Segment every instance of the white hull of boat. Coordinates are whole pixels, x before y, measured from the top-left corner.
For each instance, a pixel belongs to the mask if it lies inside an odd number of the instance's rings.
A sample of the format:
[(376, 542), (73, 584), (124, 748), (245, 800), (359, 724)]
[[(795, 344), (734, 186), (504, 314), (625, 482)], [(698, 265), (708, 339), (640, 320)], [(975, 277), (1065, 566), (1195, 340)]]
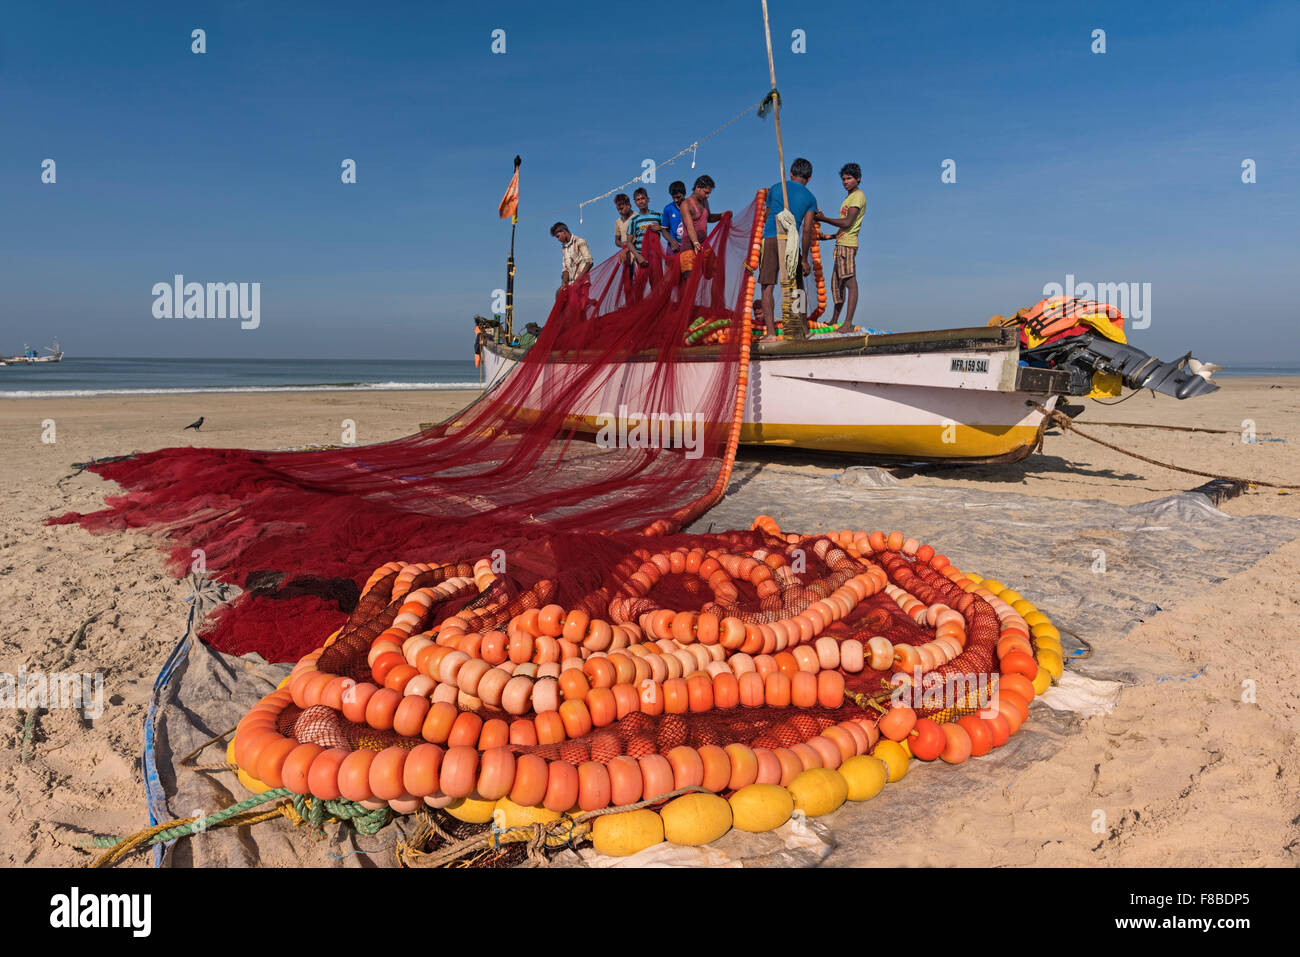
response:
[[(1000, 330), (984, 328), (764, 345), (753, 349), (741, 436), (742, 444), (787, 447), (904, 459), (1015, 460), (1029, 454), (1037, 442), (1042, 415), (1031, 403), (1051, 409), (1057, 400), (1051, 375), (1039, 375), (1027, 386), (1015, 340)], [(627, 362), (572, 413), (580, 429), (594, 433), (613, 419), (621, 430), (635, 423), (654, 365), (648, 360)], [(673, 411), (692, 416), (692, 397), (702, 395), (712, 374), (706, 357), (698, 352), (678, 363)], [(525, 414), (542, 408), (548, 377), (586, 374), (579, 357), (551, 361), (523, 404)], [(487, 342), (482, 350), (488, 384), (502, 382), (525, 353)]]

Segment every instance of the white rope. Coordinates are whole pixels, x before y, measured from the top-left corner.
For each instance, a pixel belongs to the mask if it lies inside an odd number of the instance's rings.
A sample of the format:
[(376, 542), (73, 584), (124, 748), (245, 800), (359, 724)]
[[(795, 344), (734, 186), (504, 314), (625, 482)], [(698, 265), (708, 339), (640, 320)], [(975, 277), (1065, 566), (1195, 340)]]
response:
[(783, 209), (775, 215), (778, 233), (784, 231), (785, 236), (783, 269), (785, 279), (798, 281), (800, 277), (801, 236), (799, 232), (799, 228), (791, 212), (787, 209)]
[[(670, 166), (690, 152), (692, 159), (691, 165), (694, 169), (697, 150), (700, 145), (715, 136), (746, 115), (757, 110), (761, 104), (761, 101), (746, 109), (704, 137), (691, 143), (669, 158), (656, 164), (655, 169)], [(644, 182), (642, 173), (632, 179), (601, 194), (579, 203), (579, 222), (582, 223), (582, 211), (585, 206), (601, 201), (634, 184)], [(521, 217), (519, 221), (548, 217), (572, 208), (572, 204)]]

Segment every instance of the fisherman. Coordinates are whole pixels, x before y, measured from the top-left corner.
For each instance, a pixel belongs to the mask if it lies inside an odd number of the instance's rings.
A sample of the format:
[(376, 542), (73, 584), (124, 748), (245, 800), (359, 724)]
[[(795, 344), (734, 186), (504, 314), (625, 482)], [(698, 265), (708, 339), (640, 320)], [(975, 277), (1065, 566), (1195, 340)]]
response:
[(563, 246), (561, 289), (582, 278), (593, 267), (593, 260), (586, 241), (573, 235), (565, 223), (557, 221), (551, 228), (550, 233)]
[(633, 193), (637, 209), (630, 218), (628, 230), (629, 249), (635, 263), (641, 267), (648, 264), (643, 254), (643, 244), (646, 233), (653, 232), (661, 233), (665, 231), (659, 214), (650, 210), (648, 192), (643, 188), (639, 188)]
[(618, 214), (615, 226), (615, 244), (619, 257), (619, 261), (625, 263), (631, 262), (626, 250), (630, 223), (634, 213), (631, 201), (626, 193), (620, 193), (613, 198)]
[(680, 208), (683, 224), (684, 239), (681, 254), (681, 265), (683, 278), (692, 270), (697, 257), (707, 236), (707, 224), (721, 220), (723, 216), (730, 212), (716, 213), (711, 212), (708, 199), (715, 186), (714, 180), (705, 173), (696, 179), (692, 194), (684, 199)]
[(481, 353), (483, 340), (497, 341), (497, 332), (500, 326), (499, 320), (489, 319), (476, 315), (474, 319), (475, 332), (474, 351), (475, 368), (479, 367), (481, 363)]
[(519, 336), (518, 343), (518, 348), (526, 350), (535, 344), (541, 332), (541, 328), (536, 322), (528, 322), (525, 327), (525, 332)]
[(672, 201), (664, 207), (662, 215), (662, 224), (665, 228), (663, 233), (668, 243), (670, 254), (676, 254), (681, 248), (684, 234), (682, 217), (680, 207), (686, 196), (686, 188), (683, 181), (673, 181), (669, 187), (670, 196)]
[[(781, 182), (769, 187), (767, 198), (768, 213), (765, 223), (759, 275), (766, 333), (762, 341), (775, 341), (776, 335), (773, 287), (780, 281), (784, 267), (786, 235), (778, 232), (776, 214), (784, 209)], [(801, 274), (796, 285), (802, 289), (802, 276), (811, 273), (810, 251), (812, 242), (817, 234), (814, 216), (817, 206), (815, 198), (807, 186), (812, 176), (812, 165), (806, 158), (796, 158), (790, 167), (790, 177), (785, 184), (795, 222), (801, 225)]]
[(818, 240), (835, 240), (831, 288), (834, 307), (831, 324), (835, 325), (843, 306), (845, 313), (844, 321), (835, 328), (838, 333), (850, 331), (858, 299), (858, 287), (855, 270), (855, 263), (859, 242), (859, 232), (865, 213), (865, 194), (860, 190), (861, 170), (858, 163), (847, 163), (840, 170), (841, 180), (847, 195), (840, 207), (839, 218), (827, 218), (818, 209), (815, 215), (816, 221), (837, 227), (838, 232), (834, 234), (818, 232)]

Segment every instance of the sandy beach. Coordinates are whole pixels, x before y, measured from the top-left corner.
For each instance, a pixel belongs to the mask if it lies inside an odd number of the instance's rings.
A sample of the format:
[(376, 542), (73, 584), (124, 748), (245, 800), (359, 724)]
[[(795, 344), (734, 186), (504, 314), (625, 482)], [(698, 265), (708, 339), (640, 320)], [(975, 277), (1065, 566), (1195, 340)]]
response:
[[(9, 400), (0, 405), (0, 441), (6, 459), (0, 509), (0, 672), (61, 670), (103, 675), (104, 714), (91, 722), (71, 708), (41, 712), (30, 743), (31, 762), (20, 764), (26, 712), (11, 708), (5, 717), (0, 775), (0, 865), (79, 866), (89, 862), (88, 834), (127, 836), (148, 825), (141, 779), (141, 725), (154, 677), (185, 627), (187, 583), (168, 577), (156, 544), (138, 534), (92, 536), (75, 525), (48, 527), (44, 519), (70, 511), (93, 512), (116, 487), (89, 473), (75, 474), (74, 462), (175, 445), (269, 449), (339, 443), (349, 420), (361, 445), (397, 438), (461, 408), (474, 393), (440, 392), (234, 394)], [(1005, 784), (1001, 801), (952, 824), (943, 855), (887, 863), (1130, 866), (1295, 866), (1300, 837), (1294, 822), (1300, 809), (1300, 700), (1295, 623), (1300, 612), (1300, 540), (1293, 538), (1244, 571), (1198, 583), (1192, 596), (1134, 627), (1126, 641), (1180, 658), (1207, 680), (1126, 686), (1114, 711), (1081, 721), (1051, 760), (1030, 765)], [(1300, 379), (1222, 379), (1219, 393), (1187, 402), (1146, 393), (1109, 408), (1089, 401), (1079, 426), (1110, 442), (1190, 469), (1278, 483), (1300, 483)], [(893, 471), (905, 486), (954, 488), (1131, 505), (1194, 488), (1207, 479), (1139, 462), (1074, 435), (1048, 433), (1044, 453), (1012, 465)], [(1218, 507), (1229, 516), (1300, 516), (1300, 494), (1258, 486)], [(789, 471), (831, 479), (850, 463), (794, 454), (773, 456), (747, 449), (742, 461), (774, 473)], [(1100, 799), (1129, 809), (1104, 840), (1069, 840)], [(1109, 421), (1225, 429), (1225, 434), (1094, 426)], [(1217, 704), (1249, 680), (1258, 691), (1251, 708), (1228, 708)], [(97, 616), (69, 656), (69, 639), (90, 616)], [(149, 855), (136, 854), (129, 866), (150, 866)], [(181, 431), (203, 415), (202, 432)], [(1252, 422), (1257, 442), (1242, 441)], [(840, 856), (829, 863), (866, 864)]]

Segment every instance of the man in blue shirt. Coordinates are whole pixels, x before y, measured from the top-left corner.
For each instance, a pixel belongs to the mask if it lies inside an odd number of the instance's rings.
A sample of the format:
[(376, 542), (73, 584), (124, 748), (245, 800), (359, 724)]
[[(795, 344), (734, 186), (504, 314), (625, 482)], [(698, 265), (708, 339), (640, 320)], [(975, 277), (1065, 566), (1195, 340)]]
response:
[[(778, 232), (775, 215), (784, 209), (781, 184), (777, 183), (768, 189), (767, 208), (759, 275), (766, 333), (764, 339), (769, 342), (776, 338), (775, 316), (773, 287), (780, 281), (784, 259), (785, 235)], [(801, 268), (803, 276), (811, 272), (810, 250), (817, 234), (815, 215), (817, 204), (814, 196), (807, 186), (812, 174), (812, 165), (806, 158), (797, 158), (792, 164), (786, 186), (793, 216), (800, 229)], [(802, 275), (796, 288), (802, 289)]]
[(686, 188), (683, 181), (675, 181), (670, 184), (669, 189), (672, 202), (665, 206), (662, 215), (662, 224), (665, 228), (663, 234), (668, 244), (668, 252), (673, 255), (679, 251), (684, 233), (680, 207), (686, 195)]

